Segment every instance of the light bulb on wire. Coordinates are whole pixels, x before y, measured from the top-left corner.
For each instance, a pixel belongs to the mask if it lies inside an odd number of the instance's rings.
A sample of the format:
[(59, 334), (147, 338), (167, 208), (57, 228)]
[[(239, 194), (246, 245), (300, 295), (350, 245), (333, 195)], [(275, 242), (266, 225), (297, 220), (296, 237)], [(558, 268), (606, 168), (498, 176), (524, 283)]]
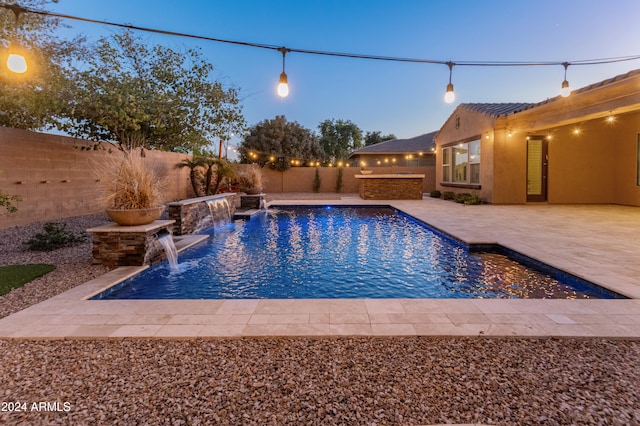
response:
[(277, 89), (277, 94), (283, 98), (289, 96), (288, 78), (285, 72), (285, 57), (287, 52), (291, 50), (285, 47), (281, 47), (277, 49), (282, 53), (282, 73), (280, 74), (279, 83)]
[(563, 97), (567, 97), (570, 95), (571, 91), (570, 86), (569, 88), (569, 83), (566, 78), (567, 69), (570, 63), (566, 62), (565, 61), (562, 65), (564, 66), (564, 79), (562, 83), (561, 88), (560, 95)]
[(449, 78), (449, 82), (447, 86), (446, 91), (444, 98), (444, 101), (449, 104), (453, 103), (455, 101), (455, 97), (454, 88), (453, 84), (451, 83), (452, 71), (454, 64), (450, 62), (445, 63), (448, 65), (450, 73)]
[(280, 75), (279, 83), (277, 88), (277, 92), (280, 97), (287, 97), (289, 93), (288, 83), (288, 79), (286, 73), (283, 71)]
[(26, 10), (17, 5), (5, 5), (4, 7), (13, 11), (15, 19), (13, 38), (10, 42), (8, 51), (9, 51), (6, 64), (9, 70), (15, 73), (21, 74), (26, 72), (28, 68), (25, 57), (19, 52), (19, 48), (17, 46), (17, 36), (20, 16)]
[(26, 60), (23, 56), (17, 53), (9, 53), (7, 60), (7, 66), (10, 71), (21, 74), (26, 72), (28, 68)]

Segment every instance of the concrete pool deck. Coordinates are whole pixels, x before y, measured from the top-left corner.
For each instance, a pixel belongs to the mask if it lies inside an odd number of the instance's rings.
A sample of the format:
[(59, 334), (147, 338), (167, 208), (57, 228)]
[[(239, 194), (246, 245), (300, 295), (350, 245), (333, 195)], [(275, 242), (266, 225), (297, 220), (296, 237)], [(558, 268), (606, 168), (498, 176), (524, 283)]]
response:
[(389, 201), (367, 201), (346, 196), (342, 200), (277, 200), (271, 204), (380, 204), (391, 205), (467, 243), (496, 243), (630, 297), (626, 300), (395, 299), (245, 300), (85, 300), (93, 295), (139, 271), (138, 267), (118, 268), (103, 276), (0, 320), (0, 338), (56, 339), (75, 338), (195, 338), (274, 336), (347, 336), (360, 335), (383, 336), (416, 335), (441, 336), (546, 336), (640, 338), (640, 208), (609, 205), (567, 205), (467, 206), (437, 199)]

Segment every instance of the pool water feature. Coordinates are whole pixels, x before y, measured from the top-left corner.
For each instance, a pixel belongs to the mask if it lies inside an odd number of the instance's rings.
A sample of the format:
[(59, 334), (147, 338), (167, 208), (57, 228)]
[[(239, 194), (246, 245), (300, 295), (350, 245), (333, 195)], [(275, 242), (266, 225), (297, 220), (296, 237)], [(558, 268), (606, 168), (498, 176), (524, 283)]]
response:
[(619, 298), (623, 297), (586, 281), (538, 263), (531, 268), (513, 259), (528, 262), (528, 258), (495, 246), (483, 246), (481, 251), (470, 250), (467, 246), (430, 228), (423, 223), (390, 207), (272, 206), (269, 210), (258, 214), (248, 221), (237, 221), (213, 232), (207, 243), (192, 248), (181, 253), (181, 262), (177, 268), (171, 268), (165, 263), (158, 264), (98, 295), (93, 299), (219, 299), (356, 298)]

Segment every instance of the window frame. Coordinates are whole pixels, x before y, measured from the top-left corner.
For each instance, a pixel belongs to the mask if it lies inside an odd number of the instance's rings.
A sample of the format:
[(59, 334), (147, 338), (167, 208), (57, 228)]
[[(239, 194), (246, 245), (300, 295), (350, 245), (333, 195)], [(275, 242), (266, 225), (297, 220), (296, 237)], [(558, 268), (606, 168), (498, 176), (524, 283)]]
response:
[[(480, 181), (481, 179), (480, 169), (481, 171), (481, 162), (482, 138), (479, 136), (443, 146), (442, 151), (441, 169), (442, 167), (441, 186), (461, 187), (475, 189), (481, 189)], [(456, 148), (466, 149), (467, 155), (466, 168), (466, 180), (462, 181), (455, 181), (453, 176), (455, 163), (454, 157)], [(478, 158), (472, 161), (471, 146), (475, 143), (479, 144), (478, 153)], [(478, 182), (472, 182), (472, 175), (471, 171), (472, 165), (477, 165), (480, 170), (477, 171)]]

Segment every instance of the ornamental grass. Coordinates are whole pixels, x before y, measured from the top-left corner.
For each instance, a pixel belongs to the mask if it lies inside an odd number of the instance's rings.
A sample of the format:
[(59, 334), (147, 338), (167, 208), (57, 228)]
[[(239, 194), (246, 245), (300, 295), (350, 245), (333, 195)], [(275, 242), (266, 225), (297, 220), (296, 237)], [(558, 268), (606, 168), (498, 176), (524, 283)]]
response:
[(105, 190), (104, 201), (109, 209), (143, 209), (157, 207), (163, 205), (162, 190), (162, 182), (157, 173), (146, 165), (142, 158), (129, 152), (123, 157), (111, 157), (102, 169), (100, 178)]

